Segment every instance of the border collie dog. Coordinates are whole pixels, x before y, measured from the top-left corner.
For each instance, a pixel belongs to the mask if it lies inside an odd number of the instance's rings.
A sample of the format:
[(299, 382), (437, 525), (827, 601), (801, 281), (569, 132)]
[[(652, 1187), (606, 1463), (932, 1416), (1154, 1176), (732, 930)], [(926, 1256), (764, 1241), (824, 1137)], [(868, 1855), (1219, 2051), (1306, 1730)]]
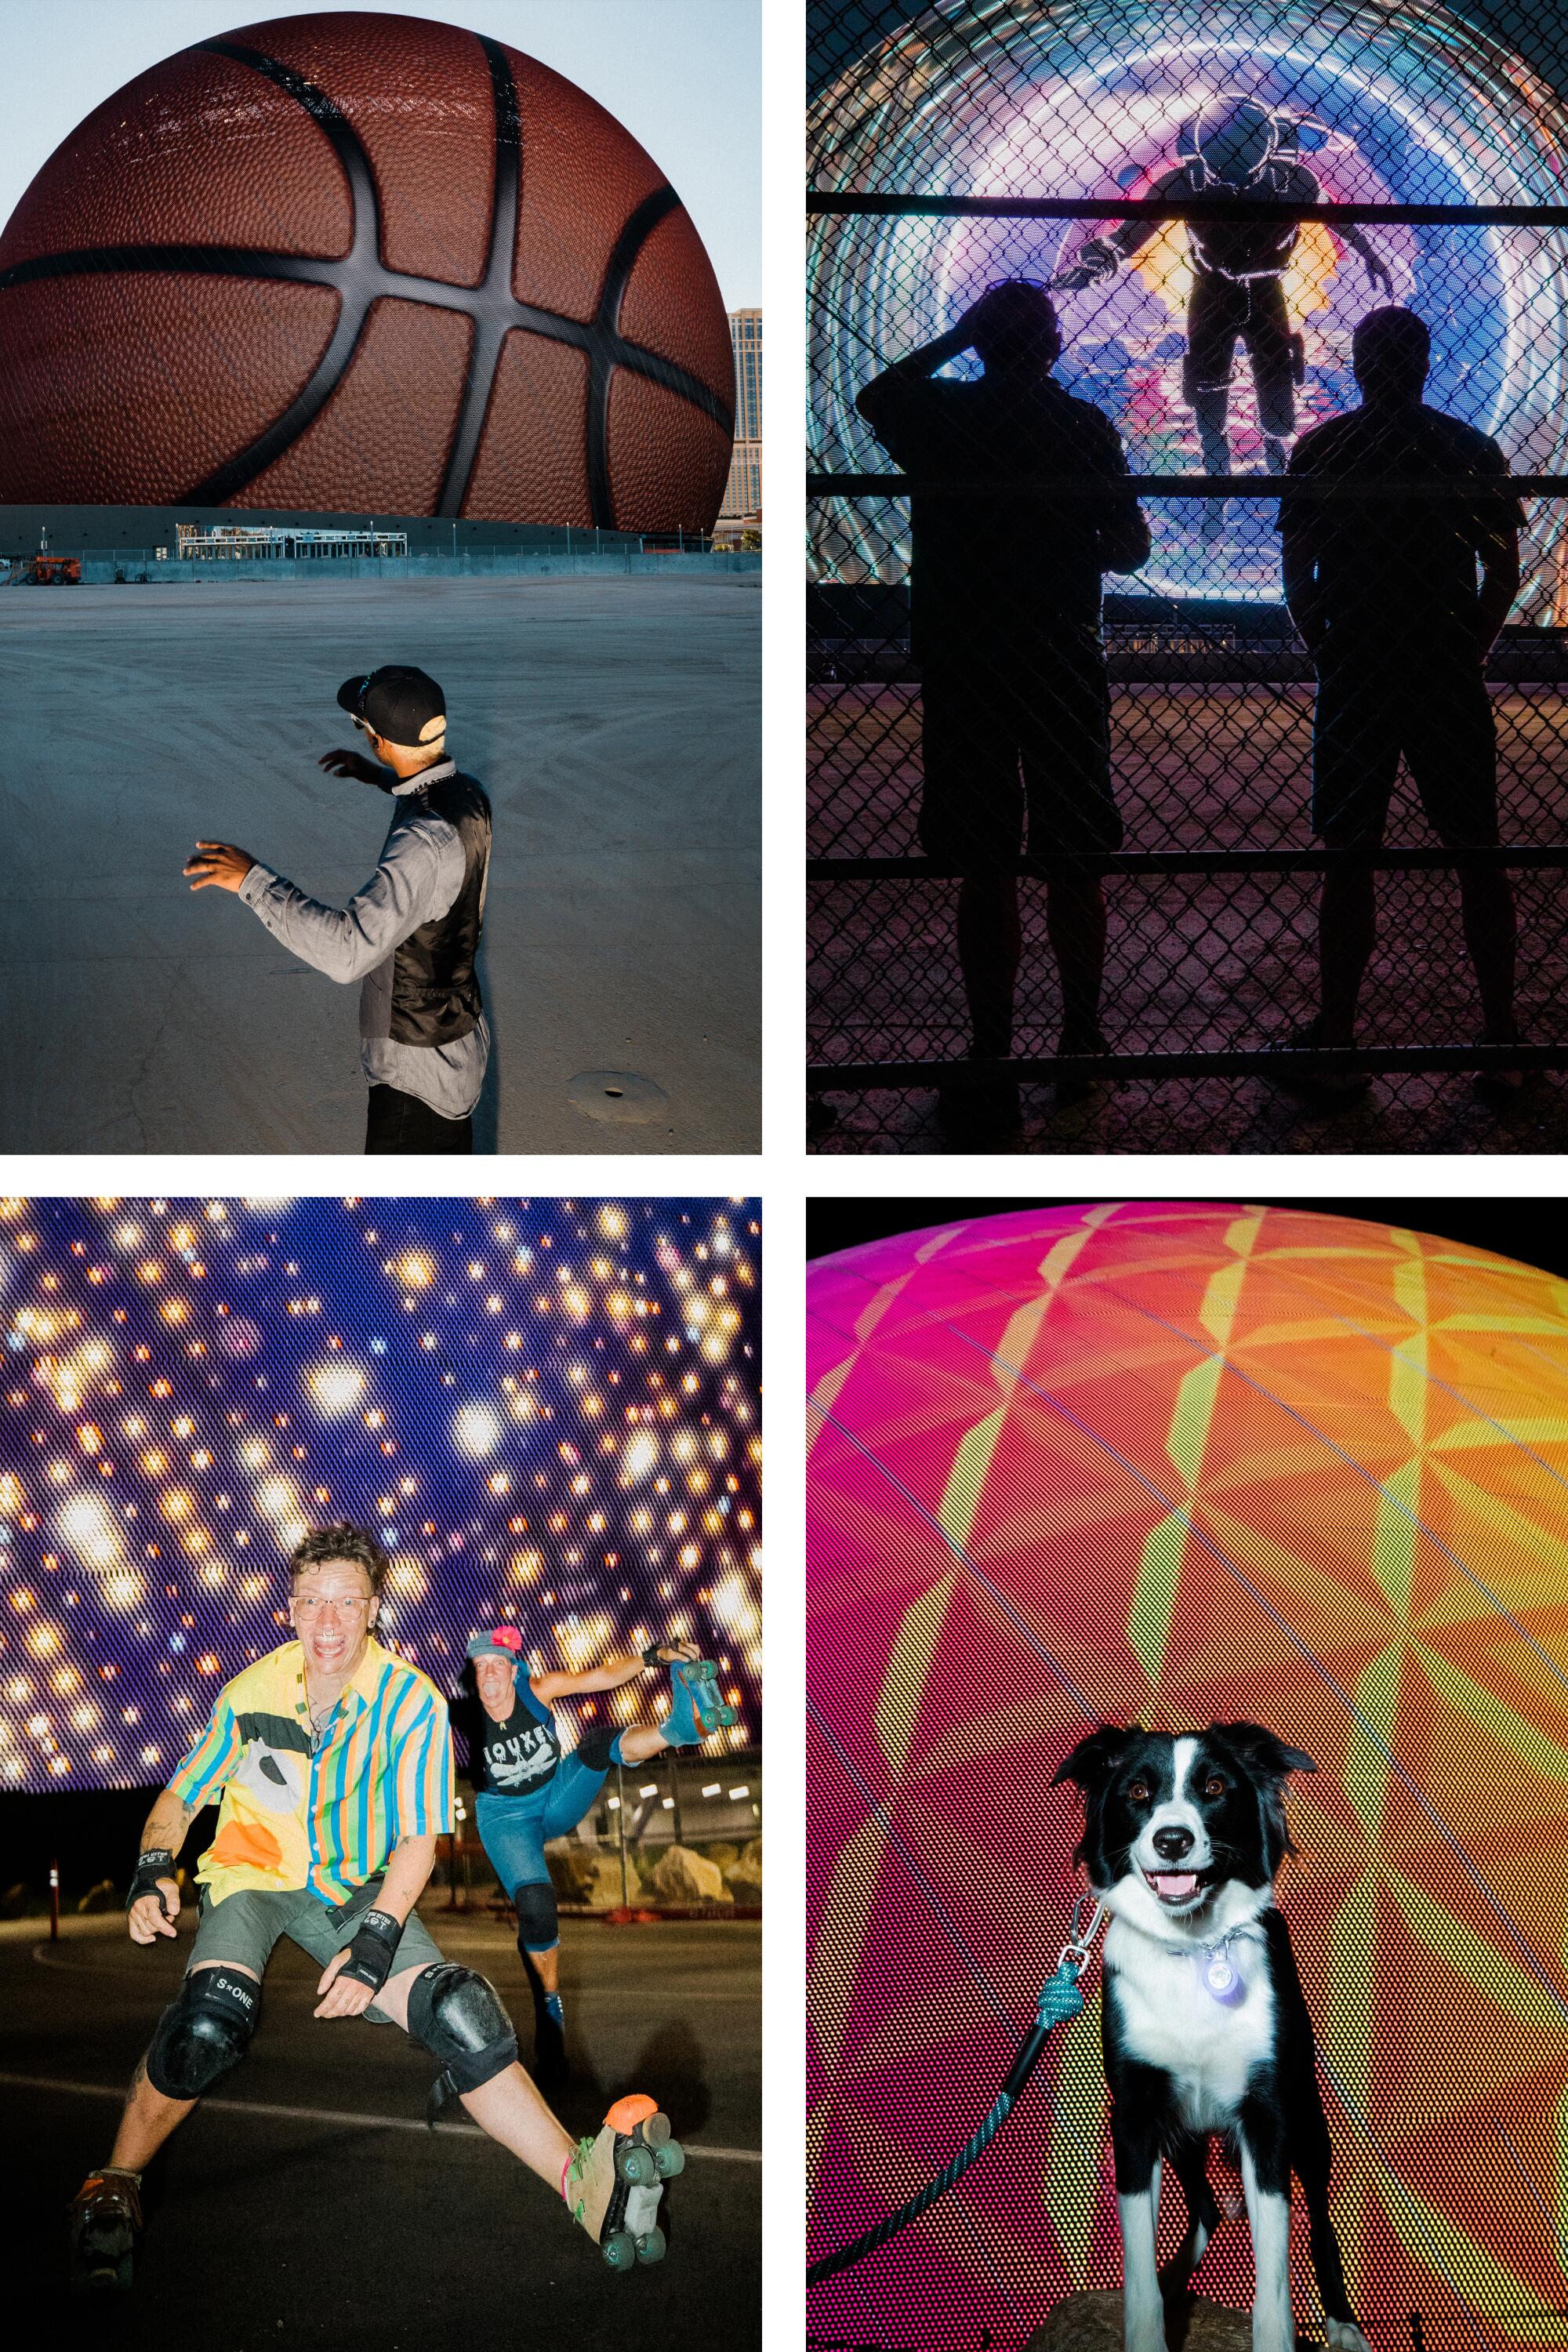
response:
[[(1288, 1774), (1316, 1769), (1311, 1759), (1254, 1723), (1231, 1723), (1177, 1737), (1106, 1726), (1077, 1744), (1054, 1778), (1083, 1792), (1086, 1833), (1075, 1853), (1110, 1920), (1103, 1948), (1102, 2032), (1124, 2264), (1126, 2352), (1165, 2352), (1163, 2297), (1182, 2298), (1221, 2215), (1205, 2169), (1210, 2137), (1226, 2133), (1237, 2151), (1256, 2258), (1252, 2352), (1294, 2352), (1289, 2263), (1290, 2174), (1300, 2179), (1331, 2352), (1370, 2352), (1350, 2308), (1328, 2202), (1331, 2147), (1316, 2076), (1313, 2038), (1284, 1916), (1274, 1906), (1272, 1878), (1290, 1845), (1282, 1801)], [(1182, 2247), (1163, 2273), (1155, 2265), (1161, 2162), (1167, 2155), (1184, 2190), (1188, 2221)]]

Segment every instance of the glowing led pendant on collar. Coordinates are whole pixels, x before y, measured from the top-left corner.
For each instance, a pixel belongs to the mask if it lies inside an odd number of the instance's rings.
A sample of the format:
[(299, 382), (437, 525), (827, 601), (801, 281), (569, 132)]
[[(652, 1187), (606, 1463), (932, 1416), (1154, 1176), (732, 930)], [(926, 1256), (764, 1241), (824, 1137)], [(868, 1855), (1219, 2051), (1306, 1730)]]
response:
[(1206, 1990), (1216, 2001), (1227, 2006), (1236, 2005), (1245, 1995), (1247, 1985), (1229, 1957), (1228, 1937), (1224, 1943), (1211, 1950), (1203, 1958), (1202, 1977)]

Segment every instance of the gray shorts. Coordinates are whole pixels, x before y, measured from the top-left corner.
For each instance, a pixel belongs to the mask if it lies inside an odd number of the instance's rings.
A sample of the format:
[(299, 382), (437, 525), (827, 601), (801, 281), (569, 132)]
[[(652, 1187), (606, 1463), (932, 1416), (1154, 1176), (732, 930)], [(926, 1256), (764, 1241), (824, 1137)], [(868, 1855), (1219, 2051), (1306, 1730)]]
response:
[[(359, 1920), (380, 1891), (380, 1881), (359, 1889), (346, 1905), (330, 1907), (310, 1891), (241, 1890), (215, 1904), (203, 1891), (199, 1923), (186, 1972), (213, 1961), (246, 1968), (261, 1979), (275, 1944), (284, 1935), (323, 1967), (351, 1941)], [(444, 1956), (415, 1911), (405, 1923), (391, 1970), (392, 1976), (440, 1962)], [(374, 2003), (363, 2014), (374, 2022), (392, 2022)]]

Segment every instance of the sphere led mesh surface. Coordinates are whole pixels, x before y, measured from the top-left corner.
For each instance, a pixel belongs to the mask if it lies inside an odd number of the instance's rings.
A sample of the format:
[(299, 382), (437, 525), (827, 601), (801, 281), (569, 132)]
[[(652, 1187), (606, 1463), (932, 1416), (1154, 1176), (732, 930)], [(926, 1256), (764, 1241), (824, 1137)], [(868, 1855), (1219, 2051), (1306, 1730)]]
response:
[[(1321, 0), (964, 0), (964, 5), (912, 11), (910, 27), (869, 50), (819, 94), (812, 112), (812, 184), (824, 192), (1139, 199), (1174, 161), (1183, 127), (1203, 101), (1240, 91), (1304, 126), (1302, 160), (1320, 181), (1323, 203), (1468, 205), (1561, 202), (1568, 126), (1562, 105), (1515, 56), (1442, 7), (1319, 4)], [(1349, 346), (1355, 320), (1386, 299), (1415, 307), (1434, 333), (1429, 401), (1498, 437), (1516, 471), (1563, 472), (1568, 332), (1560, 230), (1394, 226), (1367, 231), (1393, 272), (1393, 296), (1375, 293), (1360, 260), (1325, 224), (1306, 224), (1282, 285), (1292, 326), (1307, 337), (1299, 429), (1356, 404)], [(1044, 283), (1096, 228), (1094, 221), (898, 217), (816, 219), (811, 248), (814, 465), (824, 470), (887, 471), (890, 463), (853, 408), (867, 377), (945, 330), (990, 282), (1016, 276)], [(1112, 283), (1058, 296), (1067, 347), (1057, 379), (1113, 416), (1135, 472), (1204, 471), (1193, 416), (1180, 388), (1191, 270), (1184, 229), (1172, 224)], [(1154, 552), (1134, 580), (1106, 584), (1179, 597), (1279, 598), (1278, 543), (1271, 501), (1237, 502), (1221, 550), (1203, 542), (1198, 501), (1150, 500)], [(813, 576), (827, 580), (900, 579), (908, 567), (908, 510), (881, 502), (830, 500), (813, 509)], [(1534, 508), (1519, 618), (1552, 615), (1561, 527), (1552, 502)], [(1251, 376), (1238, 364), (1231, 390), (1232, 465), (1238, 474), (1264, 470)], [(945, 373), (977, 373), (968, 354)]]
[[(1050, 1779), (1066, 1749), (1099, 1719), (1173, 1731), (1239, 1717), (1263, 1722), (1317, 1761), (1287, 1792), (1295, 1844), (1277, 1882), (1313, 2021), (1335, 2167), (1331, 2198), (1353, 2309), (1373, 2340), (1410, 2342), (1409, 2313), (1444, 2347), (1563, 2342), (1568, 2229), (1568, 1285), (1525, 1266), (1415, 1233), (1286, 1210), (1142, 1203), (1020, 1212), (887, 1240), (817, 1262), (808, 1276), (810, 2252), (826, 2255), (898, 2207), (953, 2156), (987, 2110), (1069, 1930), (1079, 1812)], [(1061, 2296), (1122, 2283), (1100, 2031), (1099, 1946), (1080, 2020), (1058, 2030), (1011, 2122), (958, 2188), (890, 2244), (812, 2293), (811, 2323), (821, 2341), (917, 2347), (1020, 2342)], [(1196, 2288), (1238, 2308), (1252, 2299), (1246, 2218), (1220, 2224)], [(1291, 2251), (1298, 2327), (1322, 2326), (1298, 2210)], [(1161, 2200), (1162, 2261), (1185, 2221), (1174, 2183)]]
[[(760, 1736), (758, 1225), (755, 1203), (715, 1202), (205, 1201), (0, 1202), (0, 1314), (6, 1349), (0, 1414), (0, 1788), (117, 1787), (163, 1781), (205, 1719), (220, 1684), (283, 1639), (288, 1553), (308, 1526), (343, 1517), (374, 1528), (393, 1558), (380, 1633), (446, 1689), (454, 1688), (470, 1632), (499, 1620), (517, 1622), (536, 1667), (586, 1668), (613, 1648), (689, 1635), (719, 1662), (738, 1723), (706, 1745), (715, 1757)], [(602, 1703), (616, 1722), (648, 1714), (652, 1682), (572, 1708), (580, 1728)]]

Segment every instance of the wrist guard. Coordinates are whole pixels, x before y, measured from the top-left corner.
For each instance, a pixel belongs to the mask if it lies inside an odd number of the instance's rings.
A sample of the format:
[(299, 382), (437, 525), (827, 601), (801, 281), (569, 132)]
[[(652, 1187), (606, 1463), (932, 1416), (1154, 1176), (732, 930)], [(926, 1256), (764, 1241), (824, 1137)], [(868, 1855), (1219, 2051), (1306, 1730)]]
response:
[(157, 1885), (159, 1877), (174, 1877), (174, 1857), (171, 1851), (164, 1849), (149, 1849), (140, 1854), (124, 1906), (128, 1912), (142, 1896), (155, 1895), (164, 1916), (168, 1916), (167, 1903)]
[(373, 1908), (363, 1913), (350, 1946), (350, 1958), (340, 1973), (340, 1979), (350, 1979), (369, 1986), (373, 1991), (378, 1991), (387, 1979), (403, 1931), (403, 1923), (387, 1912)]
[(642, 1663), (645, 1668), (656, 1668), (665, 1663), (661, 1657), (660, 1653), (665, 1644), (655, 1643), (645, 1649), (642, 1654)]

